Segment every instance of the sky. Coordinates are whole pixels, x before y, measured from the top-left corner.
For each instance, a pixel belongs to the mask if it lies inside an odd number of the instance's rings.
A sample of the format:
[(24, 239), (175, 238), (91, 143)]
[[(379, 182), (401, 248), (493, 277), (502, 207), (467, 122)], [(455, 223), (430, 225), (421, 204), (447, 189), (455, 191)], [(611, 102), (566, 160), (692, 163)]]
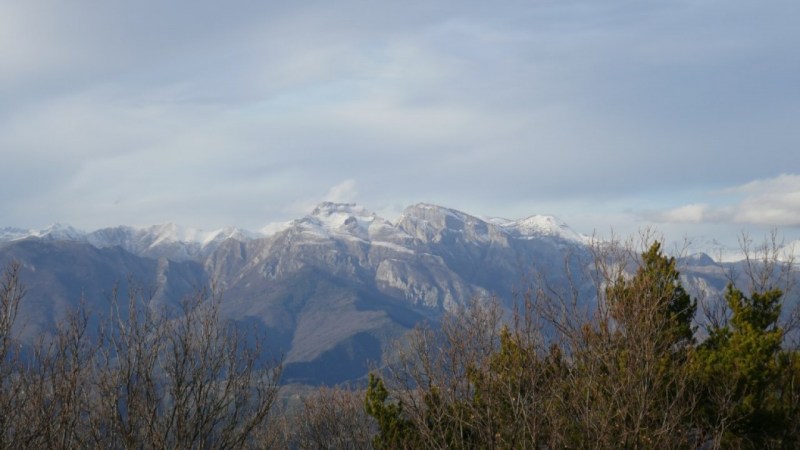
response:
[(233, 226), (256, 230), (270, 223), (304, 216), (321, 200), (355, 202), (392, 220), (407, 206), (420, 202), (439, 204), (477, 215), (519, 218), (537, 214), (554, 214), (582, 233), (628, 233), (649, 225), (673, 236), (711, 236), (730, 240), (743, 230), (757, 235), (774, 228), (791, 240), (800, 236), (800, 1), (698, 0), (358, 1), (166, 1), (5, 0), (0, 7), (0, 227), (40, 228), (59, 221), (87, 230), (116, 225), (147, 225), (170, 222), (206, 229)]

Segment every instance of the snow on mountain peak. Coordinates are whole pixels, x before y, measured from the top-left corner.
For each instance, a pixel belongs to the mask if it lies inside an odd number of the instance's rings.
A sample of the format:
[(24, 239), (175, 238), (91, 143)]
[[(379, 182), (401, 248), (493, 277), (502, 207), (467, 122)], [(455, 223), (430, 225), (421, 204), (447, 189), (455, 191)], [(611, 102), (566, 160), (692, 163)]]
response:
[(310, 214), (301, 219), (290, 222), (288, 226), (299, 226), (306, 232), (317, 234), (324, 236), (337, 235), (351, 236), (361, 239), (369, 239), (373, 235), (380, 232), (386, 227), (392, 227), (389, 222), (370, 211), (353, 203), (344, 203), (322, 202)]
[(0, 241), (12, 241), (25, 238), (31, 236), (31, 231), (29, 230), (12, 227), (5, 227), (0, 229)]
[(590, 238), (574, 231), (564, 222), (553, 216), (543, 215), (535, 215), (522, 219), (512, 220), (500, 218), (493, 218), (481, 219), (459, 211), (434, 205), (421, 203), (408, 208), (404, 212), (401, 221), (419, 237), (427, 239), (437, 239), (438, 230), (458, 230), (467, 233), (472, 240), (483, 242), (497, 242), (502, 244), (506, 238), (527, 239), (546, 237), (552, 237), (567, 241), (586, 244), (590, 242)]
[(493, 242), (504, 244), (504, 237), (498, 234), (497, 230), (484, 220), (453, 209), (424, 203), (420, 203), (405, 209), (398, 223), (406, 232), (418, 239), (437, 242), (447, 234), (455, 233), (461, 236), (457, 239), (484, 243)]
[(513, 220), (498, 218), (493, 218), (489, 219), (490, 222), (500, 227), (509, 234), (515, 237), (526, 239), (545, 236), (555, 237), (574, 242), (588, 243), (591, 239), (587, 236), (578, 233), (569, 227), (566, 223), (554, 216), (548, 215), (534, 215), (523, 219)]
[(333, 227), (341, 227), (346, 221), (352, 217), (359, 221), (370, 222), (377, 217), (375, 214), (353, 203), (343, 203), (323, 202), (316, 207), (310, 215), (319, 219), (321, 222)]
[(229, 239), (233, 239), (241, 241), (244, 241), (260, 237), (258, 233), (252, 232), (234, 227), (224, 227), (208, 233), (204, 242), (206, 244), (213, 242), (220, 242)]
[(154, 225), (142, 230), (154, 237), (152, 246), (163, 243), (185, 242), (190, 243), (203, 244), (213, 239), (216, 232), (207, 232), (198, 229), (180, 226), (174, 223), (169, 222), (164, 224)]
[(259, 230), (259, 233), (263, 236), (268, 237), (274, 235), (292, 227), (296, 221), (292, 220), (292, 221), (270, 223)]
[(35, 237), (43, 239), (58, 240), (70, 240), (75, 241), (84, 240), (86, 233), (71, 226), (59, 223), (55, 223), (41, 230), (31, 230), (28, 235), (23, 237)]
[(405, 209), (400, 220), (424, 221), (442, 227), (460, 227), (466, 224), (472, 224), (484, 221), (478, 218), (457, 210), (431, 204), (423, 203), (419, 203)]
[(161, 244), (170, 243), (185, 243), (203, 246), (216, 242), (220, 242), (229, 239), (245, 240), (255, 238), (255, 234), (233, 227), (226, 227), (210, 231), (205, 231), (201, 229), (181, 226), (174, 223), (169, 222), (163, 224), (155, 225), (148, 227), (135, 229), (138, 233), (151, 236), (152, 240), (151, 247)]

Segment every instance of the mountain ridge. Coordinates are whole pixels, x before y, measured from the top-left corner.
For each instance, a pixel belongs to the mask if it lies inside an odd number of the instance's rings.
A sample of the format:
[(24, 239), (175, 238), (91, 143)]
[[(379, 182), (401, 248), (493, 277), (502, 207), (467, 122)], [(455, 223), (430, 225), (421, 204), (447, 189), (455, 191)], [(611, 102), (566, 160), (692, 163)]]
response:
[(406, 231), (401, 224), (419, 231), (420, 225), (410, 224), (415, 219), (427, 220), (438, 214), (440, 228), (452, 227), (453, 221), (465, 223), (468, 227), (492, 225), (511, 237), (524, 238), (551, 236), (579, 242), (588, 242), (589, 238), (574, 231), (564, 222), (553, 216), (536, 215), (521, 219), (481, 218), (454, 209), (427, 203), (420, 203), (407, 207), (398, 219), (396, 224), (354, 203), (338, 203), (325, 201), (316, 206), (312, 212), (300, 218), (289, 221), (269, 224), (255, 232), (236, 227), (225, 227), (210, 231), (178, 225), (170, 222), (148, 226), (137, 226), (121, 225), (102, 228), (87, 232), (68, 225), (57, 223), (42, 229), (0, 228), (0, 242), (7, 242), (30, 238), (86, 242), (98, 248), (119, 246), (138, 254), (147, 254), (159, 245), (182, 244), (195, 250), (188, 251), (181, 259), (192, 256), (204, 247), (211, 246), (228, 239), (244, 241), (266, 238), (291, 228), (300, 228), (307, 233), (324, 235), (331, 234), (380, 242), (395, 243), (397, 235), (384, 240), (391, 232)]
[[(546, 279), (551, 289), (574, 288), (584, 303), (594, 301), (595, 289), (586, 273), (592, 266), (591, 241), (553, 216), (536, 216), (515, 220), (493, 218), (485, 219), (445, 207), (422, 203), (410, 206), (393, 222), (355, 204), (324, 202), (302, 217), (285, 223), (271, 233), (253, 233), (233, 228), (206, 232), (170, 224), (140, 228), (119, 226), (83, 233), (63, 224), (43, 232), (27, 233), (18, 229), (0, 229), (0, 263), (19, 260), (28, 289), (27, 303), (19, 310), (31, 337), (54, 326), (70, 307), (89, 304), (95, 313), (109, 310), (109, 292), (130, 278), (154, 295), (141, 299), (153, 308), (171, 307), (198, 288), (212, 284), (224, 300), (220, 307), (225, 318), (267, 339), (274, 351), (285, 356), (287, 382), (335, 384), (364, 378), (371, 364), (379, 364), (387, 357), (387, 345), (421, 321), (438, 321), (446, 312), (456, 310), (471, 300), (497, 297), (509, 311), (515, 299), (532, 284)], [(709, 297), (721, 292), (727, 282), (727, 268), (702, 255), (686, 259), (684, 281)]]
[[(120, 246), (134, 253), (151, 257), (168, 257), (175, 260), (185, 261), (207, 256), (222, 242), (229, 239), (245, 242), (269, 237), (292, 228), (301, 228), (305, 233), (365, 239), (377, 245), (397, 245), (397, 239), (386, 238), (393, 232), (398, 232), (403, 223), (413, 231), (421, 233), (417, 238), (427, 239), (424, 226), (414, 226), (411, 221), (422, 218), (428, 214), (439, 215), (439, 229), (460, 222), (467, 223), (468, 233), (477, 231), (476, 226), (485, 232), (471, 235), (489, 241), (505, 238), (528, 239), (551, 237), (584, 245), (601, 241), (598, 237), (577, 232), (564, 221), (553, 215), (535, 214), (527, 217), (514, 219), (475, 216), (455, 209), (428, 203), (419, 203), (406, 207), (397, 219), (390, 221), (355, 203), (326, 202), (319, 203), (309, 214), (289, 221), (270, 223), (255, 231), (229, 226), (208, 231), (169, 222), (147, 226), (120, 225), (88, 231), (81, 230), (66, 224), (57, 223), (41, 229), (27, 229), (15, 227), (0, 228), (0, 243), (32, 238), (59, 240), (85, 241), (98, 248)], [(688, 238), (687, 244), (677, 250), (682, 253), (704, 253), (718, 262), (734, 262), (744, 260), (745, 256), (739, 245), (727, 245), (705, 235)], [(779, 251), (785, 261), (793, 256), (793, 249), (800, 248), (800, 240), (783, 244)], [(484, 223), (497, 227), (489, 234)], [(352, 218), (350, 223), (344, 223), (348, 218)], [(436, 230), (428, 230), (435, 235)]]

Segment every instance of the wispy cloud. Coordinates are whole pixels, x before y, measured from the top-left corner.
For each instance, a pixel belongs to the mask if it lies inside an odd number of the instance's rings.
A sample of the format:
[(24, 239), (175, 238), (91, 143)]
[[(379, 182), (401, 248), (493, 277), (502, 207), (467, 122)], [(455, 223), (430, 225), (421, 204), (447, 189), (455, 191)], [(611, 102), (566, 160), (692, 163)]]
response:
[(356, 181), (352, 179), (348, 179), (330, 188), (324, 197), (324, 200), (335, 202), (355, 202), (358, 192), (356, 188)]

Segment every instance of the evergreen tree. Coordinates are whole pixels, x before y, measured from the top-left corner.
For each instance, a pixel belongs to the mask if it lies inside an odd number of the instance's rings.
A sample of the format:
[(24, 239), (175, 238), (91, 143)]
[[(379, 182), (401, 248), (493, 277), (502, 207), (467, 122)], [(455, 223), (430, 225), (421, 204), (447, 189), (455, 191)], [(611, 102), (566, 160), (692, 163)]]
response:
[(366, 394), (365, 403), (366, 412), (376, 420), (379, 430), (373, 440), (373, 444), (376, 449), (389, 449), (412, 448), (414, 441), (414, 431), (409, 421), (403, 417), (402, 405), (388, 400), (389, 393), (380, 377), (370, 373)]
[(555, 363), (546, 358), (542, 358), (514, 332), (504, 325), (499, 334), (500, 344), (499, 348), (492, 356), (488, 366), (482, 369), (476, 368), (470, 370), (468, 376), (474, 388), (475, 393), (469, 407), (472, 412), (476, 448), (520, 449), (539, 448), (548, 437), (549, 424), (545, 412), (545, 406), (549, 393), (548, 388), (551, 384)]
[[(619, 263), (630, 263), (630, 248), (624, 248), (624, 256), (599, 252), (594, 264), (601, 276), (600, 300), (595, 315), (582, 317), (558, 297), (548, 304), (526, 303), (526, 313), (504, 326), (494, 326), (500, 322), (479, 319), (490, 316), (476, 303), (445, 322), (443, 335), (418, 329), (403, 365), (389, 372), (401, 388), (390, 395), (380, 378), (370, 375), (365, 410), (376, 420), (379, 431), (373, 442), (376, 448), (594, 448), (598, 449), (703, 448), (798, 448), (800, 429), (800, 352), (784, 348), (784, 331), (779, 324), (783, 293), (775, 288), (752, 293), (749, 297), (731, 284), (724, 294), (730, 313), (729, 323), (708, 328), (708, 338), (699, 345), (695, 342), (693, 322), (697, 304), (682, 286), (675, 258), (664, 256), (660, 242), (654, 242), (641, 255), (639, 268), (631, 275), (621, 273)], [(556, 335), (545, 338), (539, 326), (551, 326)]]
[(702, 424), (707, 428), (721, 431), (721, 435), (715, 438), (728, 445), (735, 443), (748, 442), (755, 448), (766, 444), (775, 445), (777, 437), (790, 425), (791, 413), (784, 402), (786, 389), (793, 386), (783, 386), (782, 382), (787, 376), (796, 383), (796, 370), (792, 361), (797, 356), (782, 349), (783, 330), (778, 324), (783, 294), (778, 288), (752, 294), (748, 297), (730, 283), (725, 292), (725, 299), (732, 316), (729, 325), (710, 328), (708, 338), (698, 349), (695, 362), (698, 380), (703, 387), (704, 397), (700, 411)]
[(656, 331), (659, 346), (670, 347), (674, 350), (684, 349), (694, 342), (694, 330), (692, 323), (697, 307), (696, 302), (688, 294), (682, 286), (674, 257), (668, 257), (663, 254), (660, 242), (656, 241), (641, 255), (642, 262), (632, 279), (626, 280), (620, 275), (606, 291), (606, 295), (611, 316), (622, 333), (629, 333), (646, 325), (652, 328), (646, 330), (648, 339), (652, 337), (652, 332)]
[[(579, 347), (574, 351), (571, 373), (573, 387), (567, 386), (568, 397), (576, 399), (571, 407), (576, 409), (570, 415), (576, 417), (573, 445), (581, 445), (587, 442), (603, 442), (599, 448), (680, 448), (690, 442), (689, 420), (693, 402), (687, 357), (694, 343), (692, 322), (697, 304), (682, 287), (675, 259), (664, 255), (660, 243), (655, 241), (642, 253), (639, 267), (631, 277), (621, 273), (610, 279), (604, 291), (605, 297), (595, 324), (584, 324)], [(615, 260), (604, 264), (619, 264), (627, 261)]]

